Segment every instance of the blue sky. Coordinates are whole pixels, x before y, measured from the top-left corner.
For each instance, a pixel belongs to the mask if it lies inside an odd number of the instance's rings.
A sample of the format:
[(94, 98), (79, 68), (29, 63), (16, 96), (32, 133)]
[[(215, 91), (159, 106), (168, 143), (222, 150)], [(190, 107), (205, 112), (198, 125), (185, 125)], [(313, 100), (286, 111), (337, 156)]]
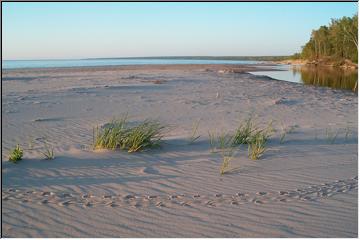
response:
[(327, 2), (319, 3), (165, 3), (13, 3), (2, 3), (3, 11), (3, 59), (69, 59), (99, 57), (175, 56), (248, 56), (271, 55), (288, 55), (300, 50), (310, 37), (311, 30), (328, 24), (332, 18), (339, 18), (343, 16), (351, 16), (356, 13), (358, 8), (357, 3), (352, 2), (338, 3)]

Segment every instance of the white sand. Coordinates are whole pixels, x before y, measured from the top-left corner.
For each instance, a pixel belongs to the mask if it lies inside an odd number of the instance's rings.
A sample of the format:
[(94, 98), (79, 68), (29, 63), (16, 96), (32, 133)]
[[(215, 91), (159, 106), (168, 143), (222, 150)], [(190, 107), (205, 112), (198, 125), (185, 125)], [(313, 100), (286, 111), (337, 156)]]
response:
[[(231, 67), (223, 66), (154, 66), (21, 70), (6, 70), (3, 74), (2, 116), (3, 128), (2, 236), (7, 237), (356, 237), (358, 233), (357, 126), (357, 96), (350, 92), (277, 81), (248, 74), (219, 71)], [(220, 154), (210, 154), (207, 131), (233, 131), (253, 110), (263, 126), (270, 120), (275, 120), (274, 126), (278, 131), (281, 125), (298, 126), (293, 133), (287, 135), (284, 144), (279, 143), (280, 131), (275, 132), (268, 145), (269, 149), (259, 161), (248, 160), (246, 147), (241, 147), (230, 165), (236, 170), (223, 176), (219, 176), (219, 168), (222, 160)], [(118, 151), (91, 151), (92, 128), (128, 111), (130, 122), (153, 118), (172, 126), (161, 149), (132, 154)], [(17, 164), (7, 163), (7, 153), (18, 142), (25, 150), (24, 160)], [(43, 160), (42, 152), (44, 138), (54, 146), (56, 157), (53, 161)], [(187, 144), (193, 123), (201, 119), (199, 129), (201, 138), (192, 145)], [(332, 145), (326, 141), (325, 128), (340, 132)], [(33, 150), (27, 150), (31, 138)], [(163, 84), (153, 84), (157, 80), (163, 80)], [(238, 67), (238, 71), (251, 69)], [(345, 138), (346, 127), (350, 135)]]

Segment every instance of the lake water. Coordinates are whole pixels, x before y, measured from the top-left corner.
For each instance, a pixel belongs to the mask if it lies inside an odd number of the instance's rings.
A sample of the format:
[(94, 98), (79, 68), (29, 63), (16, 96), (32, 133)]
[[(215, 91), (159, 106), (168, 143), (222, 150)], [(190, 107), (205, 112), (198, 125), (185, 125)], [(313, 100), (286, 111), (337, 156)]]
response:
[(281, 65), (275, 68), (280, 71), (275, 71), (271, 70), (267, 71), (251, 72), (252, 74), (257, 75), (261, 75), (270, 77), (275, 79), (298, 83), (309, 85), (313, 85), (332, 88), (337, 89), (354, 90), (355, 86), (357, 87), (358, 75), (357, 70), (353, 70), (327, 67), (320, 67), (300, 66), (294, 67), (286, 65)]
[[(212, 60), (200, 59), (190, 59), (152, 58), (125, 58), (121, 59), (102, 59), (56, 60), (6, 60), (2, 61), (3, 69), (37, 68), (66, 67), (83, 67), (106, 66), (132, 65), (171, 64), (240, 64), (255, 65), (264, 62), (256, 61), (234, 60), (222, 60), (216, 59)], [(342, 89), (352, 90), (357, 83), (358, 77), (357, 70), (345, 70), (333, 68), (309, 67), (294, 67), (287, 65), (267, 66), (262, 65), (261, 68), (269, 68), (269, 71), (249, 72), (255, 75), (261, 75), (268, 76), (275, 79), (292, 82), (313, 85)], [(275, 72), (273, 69), (279, 70)]]
[(3, 69), (35, 68), (67, 67), (83, 67), (106, 66), (131, 65), (166, 64), (256, 64), (260, 62), (256, 61), (229, 60), (215, 60), (193, 59), (153, 59), (147, 58), (143, 59), (139, 58), (134, 58), (132, 59), (90, 59), (68, 60), (6, 60), (2, 61), (2, 65)]

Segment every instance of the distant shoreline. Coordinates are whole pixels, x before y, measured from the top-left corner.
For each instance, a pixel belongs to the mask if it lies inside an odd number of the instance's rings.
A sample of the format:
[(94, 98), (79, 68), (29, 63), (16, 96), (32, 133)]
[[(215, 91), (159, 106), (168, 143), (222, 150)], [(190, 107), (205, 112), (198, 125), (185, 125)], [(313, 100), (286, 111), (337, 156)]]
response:
[(324, 67), (337, 67), (345, 69), (356, 69), (358, 68), (358, 64), (354, 63), (349, 60), (337, 61), (333, 61), (325, 59), (314, 60), (294, 59), (286, 59), (288, 60), (275, 61), (271, 61), (275, 64), (276, 64), (297, 65), (295, 66), (302, 65), (315, 66)]
[(118, 66), (141, 65), (206, 65), (210, 64), (217, 65), (255, 65), (268, 64), (269, 61), (252, 60), (248, 60), (228, 59), (229, 60), (221, 59), (215, 59), (185, 58), (164, 58), (160, 59), (148, 58), (135, 58), (127, 59), (103, 59), (81, 60), (25, 60), (21, 61), (11, 60), (6, 60), (2, 62), (2, 69), (19, 69), (42, 68), (58, 68), (81, 67), (88, 67), (111, 66)]
[(5, 59), (2, 61), (65, 61), (88, 60), (119, 60), (123, 59), (128, 60), (135, 59), (133, 60), (144, 59), (165, 59), (188, 60), (235, 60), (233, 61), (240, 60), (246, 60), (263, 61), (267, 61), (284, 60), (290, 57), (290, 56), (283, 55), (280, 55), (276, 56), (156, 56), (134, 57), (96, 57), (86, 58), (64, 59)]
[(155, 57), (157, 56), (143, 57), (123, 57), (101, 58), (89, 58), (79, 59), (82, 60), (106, 60), (127, 59), (167, 59), (186, 60), (232, 60), (236, 61), (237, 60), (244, 61), (248, 60), (259, 61), (267, 61), (286, 60), (284, 59), (291, 57), (289, 56), (284, 56), (280, 55), (282, 56), (163, 56)]
[(90, 66), (80, 66), (58, 67), (49, 67), (27, 68), (3, 68), (3, 73), (10, 72), (17, 72), (15, 71), (24, 72), (22, 71), (30, 72), (45, 71), (43, 70), (50, 71), (59, 71), (76, 70), (83, 71), (81, 70), (96, 71), (101, 70), (108, 71), (120, 69), (124, 70), (145, 69), (159, 68), (160, 69), (174, 69), (172, 68), (181, 69), (198, 69), (200, 66), (206, 69), (207, 68), (222, 70), (240, 69), (242, 71), (262, 71), (269, 70), (269, 68), (263, 68), (262, 66), (275, 66), (278, 64), (272, 64), (267, 64), (140, 64), (118, 65), (112, 65)]

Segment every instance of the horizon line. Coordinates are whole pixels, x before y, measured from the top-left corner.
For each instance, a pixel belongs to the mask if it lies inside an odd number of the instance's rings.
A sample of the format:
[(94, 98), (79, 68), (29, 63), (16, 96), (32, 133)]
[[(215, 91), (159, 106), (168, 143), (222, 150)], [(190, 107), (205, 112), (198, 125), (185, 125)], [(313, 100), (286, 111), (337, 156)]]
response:
[(33, 59), (2, 59), (2, 61), (52, 61), (73, 60), (102, 60), (121, 59), (173, 59), (178, 58), (176, 59), (195, 58), (247, 58), (254, 58), (275, 57), (288, 57), (292, 55), (226, 55), (222, 56), (206, 55), (186, 55), (184, 56), (152, 56), (130, 57), (100, 57), (78, 58), (55, 58)]

